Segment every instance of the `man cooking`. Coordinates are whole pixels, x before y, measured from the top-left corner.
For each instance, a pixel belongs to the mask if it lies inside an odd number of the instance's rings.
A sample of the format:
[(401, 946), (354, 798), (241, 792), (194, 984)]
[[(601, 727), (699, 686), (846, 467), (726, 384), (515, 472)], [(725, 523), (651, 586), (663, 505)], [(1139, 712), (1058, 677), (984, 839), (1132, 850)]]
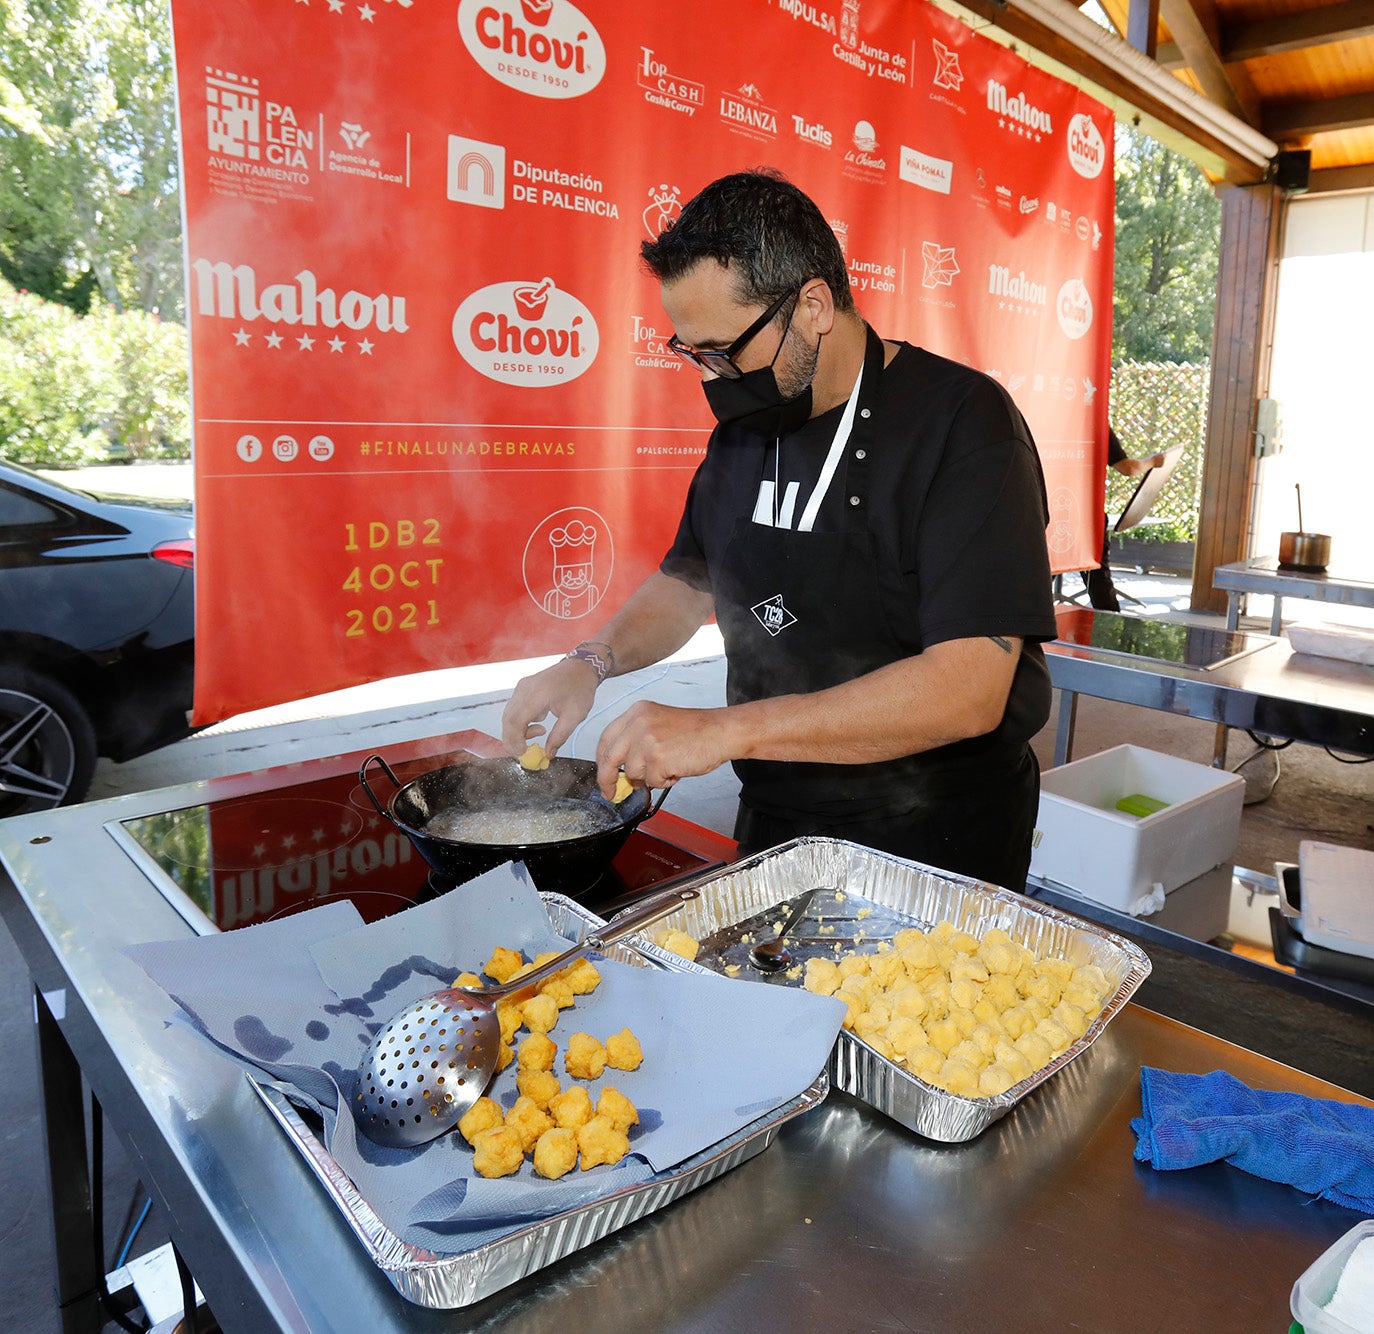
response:
[(641, 700), (605, 728), (597, 754), (601, 789), (610, 797), (620, 769), (635, 783), (659, 788), (732, 761), (742, 786), (734, 837), (750, 853), (805, 834), (837, 837), (1019, 890), (1025, 885), (1040, 777), (1029, 741), (1049, 717), (1050, 681), (1038, 643), (1055, 635), (1045, 531), (1048, 515), (1039, 459), (1026, 424), (1006, 393), (989, 377), (909, 344), (883, 341), (855, 310), (840, 244), (814, 202), (775, 172), (755, 171), (720, 178), (686, 205), (676, 223), (641, 248), (675, 332), (669, 346), (699, 371), (717, 426), (692, 483), (676, 538), (660, 565), (597, 636), (554, 665), (519, 682), (503, 714), (503, 742), (516, 755), (548, 728), (547, 749), (554, 753), (590, 711), (600, 681), (654, 663), (677, 649), (714, 614), (722, 631), (727, 662), (727, 705), (689, 710)]

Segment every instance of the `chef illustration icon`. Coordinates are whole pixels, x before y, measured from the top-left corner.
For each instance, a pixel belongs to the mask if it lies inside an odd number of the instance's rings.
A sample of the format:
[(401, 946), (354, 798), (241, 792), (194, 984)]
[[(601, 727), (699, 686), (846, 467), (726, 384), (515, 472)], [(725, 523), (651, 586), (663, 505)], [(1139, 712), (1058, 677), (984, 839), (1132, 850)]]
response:
[(602, 590), (594, 582), (594, 560), (598, 529), (593, 525), (574, 519), (551, 530), (548, 537), (553, 557), (553, 586), (543, 599), (544, 610), (561, 619), (573, 619), (583, 616), (595, 608), (600, 599)]
[(560, 509), (546, 515), (531, 529), (523, 554), (523, 578), (528, 597), (548, 615), (563, 620), (574, 620), (587, 615), (594, 610), (609, 587), (614, 563), (614, 543), (609, 522), (594, 509), (579, 506)]

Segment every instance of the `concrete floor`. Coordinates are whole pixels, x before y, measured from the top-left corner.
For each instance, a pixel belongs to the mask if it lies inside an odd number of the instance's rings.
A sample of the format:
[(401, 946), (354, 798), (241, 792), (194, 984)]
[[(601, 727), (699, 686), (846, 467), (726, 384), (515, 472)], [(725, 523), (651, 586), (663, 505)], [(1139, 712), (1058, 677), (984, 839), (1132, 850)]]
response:
[[(471, 727), (494, 731), (505, 695), (519, 675), (550, 660), (462, 668), (365, 686), (229, 720), (176, 745), (123, 766), (100, 764), (92, 800), (380, 746)], [(0, 1049), (14, 1094), (0, 1139), (0, 1288), (6, 1328), (42, 1334), (61, 1328), (52, 1300), (54, 1273), (47, 1186), (42, 1162), (33, 1045), (31, 996), (24, 966), (8, 934), (0, 929)], [(1236, 861), (1269, 872), (1275, 859), (1295, 859), (1298, 839), (1318, 829), (1325, 838), (1374, 848), (1374, 766), (1349, 767), (1313, 748), (1293, 747), (1271, 797), (1246, 808)], [(670, 663), (614, 681), (603, 690), (601, 706), (567, 753), (591, 755), (601, 727), (633, 698), (643, 695), (685, 707), (712, 706), (723, 702), (723, 662), (715, 629), (706, 629)], [(1083, 698), (1079, 706), (1076, 756), (1128, 741), (1206, 763), (1211, 759), (1211, 725), (1140, 709)], [(106, 1253), (110, 1268), (145, 1197), (116, 1136), (106, 1138)], [(671, 793), (666, 810), (727, 834), (732, 827), (737, 786), (728, 768), (708, 777), (685, 780)], [(1122, 573), (1117, 585), (1143, 601), (1139, 614), (1187, 616), (1187, 582)], [(153, 1211), (139, 1233), (134, 1256), (166, 1241), (168, 1222)], [(1257, 798), (1271, 783), (1273, 758), (1266, 755), (1244, 770)], [(1043, 767), (1051, 764), (1054, 717), (1035, 743)]]

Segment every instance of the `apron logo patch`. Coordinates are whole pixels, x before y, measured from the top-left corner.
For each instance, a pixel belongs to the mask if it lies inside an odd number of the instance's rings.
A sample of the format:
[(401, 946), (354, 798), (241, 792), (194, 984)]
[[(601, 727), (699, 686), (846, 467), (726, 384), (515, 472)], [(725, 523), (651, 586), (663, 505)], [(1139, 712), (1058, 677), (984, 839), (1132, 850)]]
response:
[(776, 636), (783, 630), (796, 623), (796, 619), (784, 605), (782, 595), (778, 594), (751, 607), (752, 612), (766, 631), (772, 636)]

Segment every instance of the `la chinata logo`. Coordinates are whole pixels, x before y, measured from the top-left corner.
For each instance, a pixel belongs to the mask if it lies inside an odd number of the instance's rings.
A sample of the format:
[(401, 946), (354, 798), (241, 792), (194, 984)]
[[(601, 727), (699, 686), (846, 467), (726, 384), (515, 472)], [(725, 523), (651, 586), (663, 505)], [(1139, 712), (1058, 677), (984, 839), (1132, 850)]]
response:
[(505, 384), (529, 387), (543, 387), (566, 383), (580, 376), (595, 360), (599, 344), (598, 328), (590, 310), (575, 296), (558, 288), (551, 278), (536, 282), (520, 281), (492, 284), (469, 295), (458, 307), (452, 319), (452, 337), (458, 351), (473, 368), (486, 377)]
[(605, 47), (593, 23), (569, 0), (462, 0), (457, 17), (460, 35), (471, 56), (495, 80), (533, 96), (555, 99), (574, 98), (588, 93), (599, 84), (606, 70)]

